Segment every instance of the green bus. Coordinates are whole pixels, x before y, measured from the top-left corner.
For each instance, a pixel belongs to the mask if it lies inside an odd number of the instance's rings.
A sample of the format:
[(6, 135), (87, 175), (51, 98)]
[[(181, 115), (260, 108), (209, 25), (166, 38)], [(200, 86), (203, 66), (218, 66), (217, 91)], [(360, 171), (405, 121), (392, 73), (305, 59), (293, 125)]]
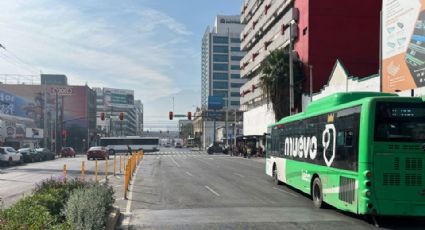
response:
[(407, 97), (400, 97), (394, 94), (366, 92), (352, 92), (350, 93), (338, 93), (310, 103), (305, 112), (284, 118), (268, 127), (267, 143), (266, 174), (274, 178), (276, 184), (284, 183), (311, 196), (315, 207), (320, 208), (326, 203), (338, 209), (363, 215), (425, 216), (425, 102), (421, 98)]

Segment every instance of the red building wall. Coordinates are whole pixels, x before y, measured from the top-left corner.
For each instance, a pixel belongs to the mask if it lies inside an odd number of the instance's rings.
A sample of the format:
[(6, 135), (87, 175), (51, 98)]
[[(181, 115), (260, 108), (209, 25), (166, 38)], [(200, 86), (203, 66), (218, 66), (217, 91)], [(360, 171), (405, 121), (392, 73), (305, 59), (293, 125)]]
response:
[(337, 58), (344, 64), (350, 74), (360, 77), (367, 76), (378, 73), (379, 67), (379, 41), (381, 0), (360, 0), (352, 1), (330, 0), (295, 0), (295, 7), (299, 9), (300, 13), (299, 28), (299, 37), (294, 47), (305, 66), (307, 88), (308, 90), (308, 80), (309, 74), (307, 66), (312, 64), (313, 68), (313, 87), (315, 92), (319, 91), (327, 82)]

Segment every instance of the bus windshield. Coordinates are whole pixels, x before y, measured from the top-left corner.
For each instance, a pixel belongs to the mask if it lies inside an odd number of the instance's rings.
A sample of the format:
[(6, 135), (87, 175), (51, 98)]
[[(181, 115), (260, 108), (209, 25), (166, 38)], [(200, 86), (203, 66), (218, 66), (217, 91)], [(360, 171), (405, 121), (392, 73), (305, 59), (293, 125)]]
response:
[(425, 103), (410, 103), (388, 102), (377, 102), (376, 106), (375, 125), (374, 132), (375, 130), (374, 140), (382, 142), (425, 142)]

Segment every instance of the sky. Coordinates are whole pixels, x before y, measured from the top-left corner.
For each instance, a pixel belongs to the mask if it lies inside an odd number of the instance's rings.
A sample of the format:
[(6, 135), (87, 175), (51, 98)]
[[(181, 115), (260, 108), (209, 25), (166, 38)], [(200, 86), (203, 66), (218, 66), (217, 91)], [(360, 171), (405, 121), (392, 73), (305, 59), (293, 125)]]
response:
[(1, 0), (0, 5), (0, 44), (7, 49), (0, 49), (0, 81), (4, 81), (4, 76), (8, 74), (30, 75), (49, 74), (66, 74), (70, 85), (82, 85), (87, 84), (91, 87), (105, 87), (131, 89), (135, 90), (135, 99), (141, 99), (144, 104), (145, 120), (145, 127), (151, 130), (171, 130), (176, 128), (175, 121), (168, 121), (168, 111), (172, 110), (174, 97), (174, 114), (185, 114), (189, 111), (193, 111), (200, 105), (201, 63), (201, 40), (207, 26), (212, 26), (217, 14), (232, 15), (239, 14), (243, 0), (86, 0), (70, 0), (66, 1), (54, 0)]

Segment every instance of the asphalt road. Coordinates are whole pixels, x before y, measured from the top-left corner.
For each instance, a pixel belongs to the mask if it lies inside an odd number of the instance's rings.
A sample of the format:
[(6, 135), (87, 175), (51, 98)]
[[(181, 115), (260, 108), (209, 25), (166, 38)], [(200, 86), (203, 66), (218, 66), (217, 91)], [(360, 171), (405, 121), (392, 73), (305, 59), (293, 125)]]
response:
[[(371, 223), (364, 220), (363, 217), (341, 212), (332, 208), (320, 210), (314, 208), (309, 197), (304, 195), (297, 191), (286, 186), (276, 186), (273, 182), (264, 172), (265, 164), (263, 159), (247, 159), (222, 155), (208, 155), (204, 152), (192, 151), (181, 149), (164, 149), (158, 152), (145, 155), (142, 165), (137, 174), (130, 203), (131, 216), (128, 228), (133, 229), (328, 229), (376, 229)], [(423, 229), (424, 224), (423, 219), (387, 218), (380, 220), (385, 229)]]
[[(77, 158), (61, 158), (50, 161), (32, 163), (11, 167), (4, 167), (0, 168), (0, 197), (3, 201), (4, 208), (13, 203), (26, 194), (30, 194), (36, 184), (46, 179), (54, 177), (59, 178), (63, 178), (64, 175), (63, 170), (64, 164), (66, 164), (67, 170), (67, 177), (81, 177), (81, 173), (82, 161), (85, 161), (85, 175), (86, 179), (95, 179), (95, 160), (87, 161), (85, 155), (77, 155)], [(105, 160), (98, 160), (98, 180), (105, 178)], [(110, 175), (113, 171), (113, 155), (108, 162), (108, 169)], [(117, 164), (117, 170), (119, 170), (118, 163)]]

